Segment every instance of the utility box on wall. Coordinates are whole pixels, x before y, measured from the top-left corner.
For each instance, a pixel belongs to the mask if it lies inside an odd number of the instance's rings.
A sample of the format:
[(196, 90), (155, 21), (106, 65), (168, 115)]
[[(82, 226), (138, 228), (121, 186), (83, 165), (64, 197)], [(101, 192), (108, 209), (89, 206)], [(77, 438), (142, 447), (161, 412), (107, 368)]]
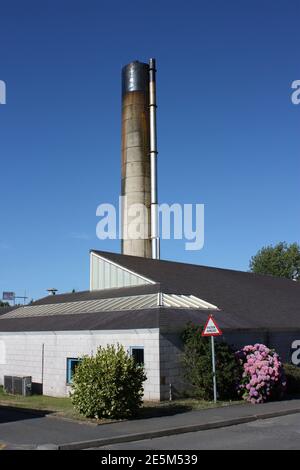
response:
[(4, 389), (6, 393), (13, 394), (20, 394), (18, 395), (28, 396), (32, 394), (32, 378), (29, 376), (4, 376)]

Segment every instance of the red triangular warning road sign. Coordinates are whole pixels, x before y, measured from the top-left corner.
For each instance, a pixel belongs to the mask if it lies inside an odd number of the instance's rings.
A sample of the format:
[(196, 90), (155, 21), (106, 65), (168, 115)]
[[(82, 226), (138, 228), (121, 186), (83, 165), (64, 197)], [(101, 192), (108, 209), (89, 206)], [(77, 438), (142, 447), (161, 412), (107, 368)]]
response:
[(222, 335), (222, 331), (221, 330), (218, 326), (215, 320), (212, 315), (210, 315), (207, 321), (203, 331), (201, 335), (204, 336), (218, 336)]

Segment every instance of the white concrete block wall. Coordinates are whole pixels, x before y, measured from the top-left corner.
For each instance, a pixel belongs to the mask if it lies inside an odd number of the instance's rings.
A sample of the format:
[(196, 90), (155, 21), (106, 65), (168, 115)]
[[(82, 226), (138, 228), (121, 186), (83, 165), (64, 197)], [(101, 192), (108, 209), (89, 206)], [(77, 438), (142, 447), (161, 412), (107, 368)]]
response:
[[(133, 346), (142, 346), (144, 350), (145, 370), (147, 378), (144, 384), (144, 400), (160, 400), (160, 380), (159, 329), (139, 330), (126, 330), (58, 332), (0, 333), (0, 340), (2, 355), (0, 359), (0, 383), (3, 384), (3, 375), (25, 375), (32, 376), (32, 382), (43, 383), (43, 394), (51, 396), (68, 396), (70, 389), (66, 382), (67, 358), (76, 358), (85, 354), (90, 355), (96, 352), (97, 347), (120, 343), (128, 350)], [(44, 344), (44, 372), (42, 381), (42, 354)]]

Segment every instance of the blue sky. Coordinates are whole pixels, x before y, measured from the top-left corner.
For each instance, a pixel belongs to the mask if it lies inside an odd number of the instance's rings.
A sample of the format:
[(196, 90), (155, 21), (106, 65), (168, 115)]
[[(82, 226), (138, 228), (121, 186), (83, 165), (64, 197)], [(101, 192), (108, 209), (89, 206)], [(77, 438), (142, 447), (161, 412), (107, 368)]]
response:
[(159, 202), (205, 203), (205, 247), (199, 252), (185, 251), (183, 241), (162, 241), (162, 258), (247, 271), (250, 258), (261, 246), (283, 240), (299, 242), (299, 187), (300, 107), (291, 103), (291, 82), (300, 78), (299, 46), (300, 36), (299, 22), (300, 4), (298, 0), (231, 0), (165, 1), (39, 0), (2, 0), (0, 8), (0, 79), (7, 83), (7, 104), (0, 107), (0, 146), (1, 172), (0, 291), (13, 290), (20, 296), (26, 291), (30, 298), (42, 297), (49, 286), (56, 286), (61, 292), (88, 288), (89, 264), (88, 253), (90, 248), (119, 252), (119, 241), (101, 241), (96, 238), (96, 207), (102, 202), (117, 203), (120, 191), (120, 67), (133, 60), (147, 61), (151, 56), (157, 59), (158, 77)]

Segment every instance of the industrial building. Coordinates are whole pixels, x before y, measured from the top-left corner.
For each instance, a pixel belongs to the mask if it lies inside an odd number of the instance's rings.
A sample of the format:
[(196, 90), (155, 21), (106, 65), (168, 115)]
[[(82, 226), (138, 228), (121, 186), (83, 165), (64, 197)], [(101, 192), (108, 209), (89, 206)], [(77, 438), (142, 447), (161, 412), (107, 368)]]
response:
[[(47, 296), (31, 304), (8, 311), (0, 316), (0, 381), (3, 385), (4, 375), (28, 376), (32, 378), (33, 390), (50, 396), (66, 396), (69, 392), (75, 367), (80, 357), (94, 353), (98, 347), (120, 343), (144, 366), (147, 377), (144, 389), (144, 399), (149, 400), (161, 400), (185, 394), (190, 386), (185, 382), (181, 361), (182, 345), (180, 335), (187, 322), (203, 325), (212, 312), (223, 332), (222, 339), (237, 348), (249, 343), (262, 342), (276, 349), (284, 361), (290, 361), (296, 344), (300, 344), (300, 282), (243, 272), (160, 260), (158, 220), (155, 63), (151, 58), (149, 65), (134, 61), (123, 68), (122, 76), (122, 193), (130, 203), (123, 207), (123, 227), (122, 254), (110, 253), (94, 250), (90, 251), (90, 287), (88, 291)], [(126, 230), (131, 218), (130, 204), (143, 204), (146, 209), (142, 230), (143, 236), (138, 239), (129, 238)]]
[(14, 375), (31, 376), (35, 390), (54, 396), (65, 396), (69, 393), (74, 367), (81, 355), (94, 353), (99, 345), (121, 344), (144, 365), (147, 377), (144, 396), (147, 400), (159, 400), (168, 399), (171, 386), (173, 396), (183, 395), (190, 387), (184, 381), (180, 357), (182, 349), (180, 334), (188, 321), (204, 326), (209, 313), (213, 313), (223, 332), (222, 339), (238, 348), (249, 343), (261, 342), (276, 348), (284, 361), (290, 361), (294, 342), (300, 339), (300, 284), (294, 281), (249, 273), (96, 251), (90, 252), (91, 274), (89, 291), (48, 296), (27, 306), (18, 308), (0, 316), (0, 379), (3, 384), (3, 375)]

